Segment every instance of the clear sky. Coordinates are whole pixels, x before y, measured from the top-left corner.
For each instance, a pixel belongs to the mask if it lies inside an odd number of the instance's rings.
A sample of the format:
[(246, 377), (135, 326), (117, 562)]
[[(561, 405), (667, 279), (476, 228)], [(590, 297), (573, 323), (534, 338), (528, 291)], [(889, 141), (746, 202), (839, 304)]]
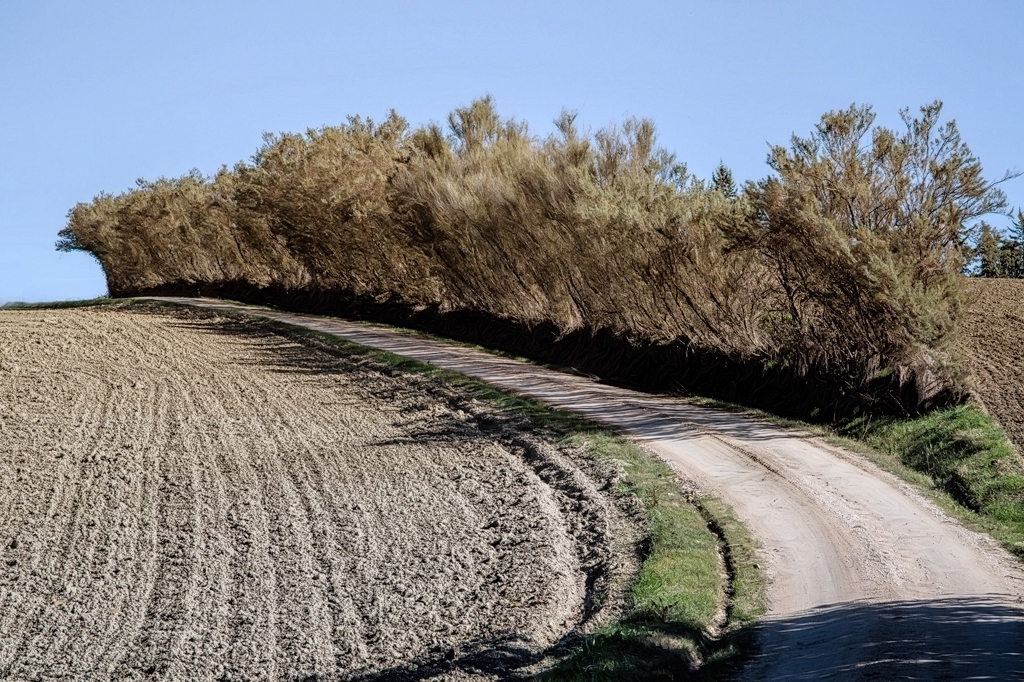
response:
[[(264, 132), (296, 131), (342, 122), (349, 113), (381, 118), (393, 107), (413, 124), (442, 120), (450, 110), (490, 92), (500, 112), (529, 122), (536, 133), (546, 133), (562, 107), (578, 110), (580, 123), (594, 129), (632, 115), (654, 119), (661, 142), (699, 175), (707, 177), (721, 158), (740, 180), (764, 177), (767, 145), (808, 133), (823, 112), (856, 102), (874, 105), (880, 123), (898, 126), (898, 110), (940, 99), (992, 179), (1024, 165), (1024, 1), (760, 1), (474, 2), (182, 1), (171, 2), (2, 0), (0, 4), (0, 302), (86, 298), (106, 293), (100, 266), (85, 254), (58, 254), (52, 246), (70, 208), (102, 191), (124, 192), (140, 177), (176, 176), (197, 168), (206, 174), (254, 154)], [(1012, 205), (1024, 205), (1024, 177), (1003, 185)]]

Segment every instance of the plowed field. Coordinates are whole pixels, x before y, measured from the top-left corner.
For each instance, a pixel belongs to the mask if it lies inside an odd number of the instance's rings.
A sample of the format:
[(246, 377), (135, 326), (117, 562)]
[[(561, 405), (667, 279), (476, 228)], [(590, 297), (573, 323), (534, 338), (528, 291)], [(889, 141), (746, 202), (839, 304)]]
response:
[(976, 382), (976, 391), (989, 412), (998, 419), (1020, 452), (1024, 452), (1024, 280), (968, 278), (967, 285), (969, 304), (960, 333), (959, 348), (966, 357)]
[(590, 627), (603, 616), (592, 608), (596, 597), (616, 593), (635, 566), (631, 544), (638, 536), (630, 517), (602, 488), (607, 482), (582, 455), (511, 427), (507, 418), (435, 381), (392, 370), (384, 364), (316, 342), (206, 313), (109, 308), (0, 311), (0, 679), (424, 679), (434, 674), (451, 679), (530, 662), (569, 632)]

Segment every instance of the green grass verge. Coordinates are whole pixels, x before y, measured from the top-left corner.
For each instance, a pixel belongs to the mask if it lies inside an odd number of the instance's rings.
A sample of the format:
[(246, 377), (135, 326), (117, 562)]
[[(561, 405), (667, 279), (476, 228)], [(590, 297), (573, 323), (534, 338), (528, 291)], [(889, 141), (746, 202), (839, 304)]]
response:
[(573, 680), (663, 680), (704, 678), (706, 669), (736, 662), (748, 651), (751, 643), (743, 627), (764, 612), (764, 578), (755, 560), (756, 544), (722, 501), (685, 490), (669, 467), (632, 442), (603, 430), (594, 428), (569, 434), (569, 442), (585, 445), (598, 457), (612, 459), (623, 467), (622, 492), (636, 496), (645, 506), (651, 548), (632, 586), (627, 612), (619, 620), (604, 627), (573, 649), (544, 679)]

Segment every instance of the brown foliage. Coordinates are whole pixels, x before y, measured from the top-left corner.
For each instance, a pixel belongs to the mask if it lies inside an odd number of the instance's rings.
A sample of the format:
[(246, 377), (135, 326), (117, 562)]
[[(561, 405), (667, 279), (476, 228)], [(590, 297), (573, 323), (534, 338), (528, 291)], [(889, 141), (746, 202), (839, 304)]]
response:
[[(823, 377), (836, 393), (857, 394), (862, 403), (888, 399), (891, 409), (913, 411), (951, 385), (939, 352), (960, 311), (959, 278), (971, 219), (1004, 208), (1004, 197), (982, 178), (980, 165), (960, 139), (952, 122), (938, 126), (939, 103), (922, 108), (921, 119), (902, 112), (908, 130), (900, 135), (874, 125), (869, 107), (827, 113), (811, 136), (771, 150), (772, 177), (738, 191), (724, 165), (709, 185), (693, 177), (656, 143), (654, 125), (643, 119), (593, 133), (580, 132), (570, 111), (556, 120), (557, 133), (539, 139), (521, 122), (499, 118), (489, 97), (451, 112), (447, 137), (436, 124), (412, 130), (393, 111), (382, 124), (356, 117), (339, 126), (268, 137), (253, 159), (206, 180), (197, 174), (146, 184), (119, 196), (102, 195), (71, 210), (59, 247), (85, 249), (99, 258), (115, 296), (179, 284), (243, 283), (251, 287), (350, 295), (422, 309), (477, 313), (526, 329), (544, 325), (560, 335), (608, 333), (631, 347), (675, 346), (734, 365), (761, 364), (764, 376)], [(885, 391), (916, 380), (919, 389), (911, 400), (873, 394), (869, 387), (889, 374), (897, 377)]]

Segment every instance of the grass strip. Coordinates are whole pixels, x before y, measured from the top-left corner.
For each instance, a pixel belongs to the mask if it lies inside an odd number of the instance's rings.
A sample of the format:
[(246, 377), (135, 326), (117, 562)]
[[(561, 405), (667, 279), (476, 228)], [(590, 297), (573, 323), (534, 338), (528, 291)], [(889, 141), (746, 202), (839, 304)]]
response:
[(632, 587), (627, 610), (619, 620), (607, 625), (570, 651), (545, 678), (562, 680), (674, 680), (702, 678), (704, 666), (734, 662), (749, 650), (750, 639), (735, 636), (741, 629), (764, 611), (764, 579), (755, 560), (755, 542), (723, 502), (687, 489), (668, 466), (631, 441), (599, 428), (571, 433), (567, 441), (585, 446), (597, 457), (615, 460), (625, 470), (620, 492), (635, 495), (645, 506), (651, 548)]

